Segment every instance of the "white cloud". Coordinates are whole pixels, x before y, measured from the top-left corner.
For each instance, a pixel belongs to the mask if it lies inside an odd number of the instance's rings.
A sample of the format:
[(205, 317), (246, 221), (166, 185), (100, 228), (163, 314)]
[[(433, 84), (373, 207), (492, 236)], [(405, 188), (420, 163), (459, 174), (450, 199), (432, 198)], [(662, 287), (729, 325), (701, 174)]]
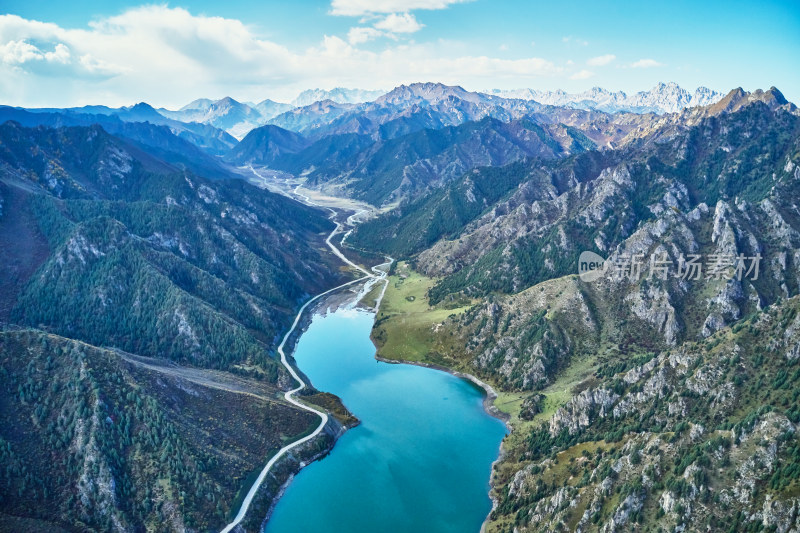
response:
[(562, 42), (566, 44), (572, 43), (577, 44), (583, 46), (588, 46), (588, 41), (573, 37), (574, 36), (565, 36), (563, 37), (562, 38)]
[(384, 32), (371, 27), (352, 27), (348, 33), (348, 42), (353, 45), (361, 44), (384, 35)]
[(38, 48), (24, 41), (10, 41), (0, 46), (0, 56), (4, 64), (22, 64), (32, 60), (37, 60), (42, 58), (42, 54)]
[(381, 20), (374, 25), (374, 28), (392, 33), (413, 33), (419, 31), (423, 26), (416, 19), (413, 14), (407, 13), (400, 14), (392, 13)]
[(99, 59), (88, 54), (80, 55), (79, 64), (84, 68), (87, 73), (102, 76), (112, 76), (126, 72), (128, 69), (124, 67), (118, 66), (103, 60)]
[(594, 73), (588, 70), (584, 69), (571, 75), (569, 79), (576, 80), (582, 80), (590, 78), (594, 75)]
[(369, 14), (378, 14), (408, 12), (414, 10), (420, 9), (425, 10), (433, 10), (444, 9), (453, 4), (461, 3), (470, 0), (333, 0), (331, 4), (331, 9), (330, 13), (334, 15), (353, 16), (361, 16)]
[(378, 20), (372, 27), (360, 26), (351, 28), (348, 33), (348, 42), (352, 45), (358, 45), (380, 37), (388, 37), (397, 40), (399, 34), (407, 34), (419, 31), (424, 26), (417, 21), (413, 14), (407, 13), (398, 14), (393, 13)]
[(61, 42), (50, 42), (37, 46), (24, 39), (22, 40), (11, 40), (4, 43), (0, 39), (0, 72), (9, 73), (14, 71), (17, 75), (28, 73), (48, 78), (57, 77), (66, 77), (74, 79), (99, 79), (111, 77), (124, 70), (110, 63), (100, 60), (87, 53), (74, 57), (68, 45)]
[(55, 44), (53, 51), (44, 51), (37, 47), (23, 40), (16, 41), (12, 40), (4, 44), (0, 44), (0, 58), (4, 64), (21, 65), (33, 61), (41, 61), (65, 64), (70, 62), (70, 53), (69, 48), (62, 43)]
[[(365, 89), (384, 88), (417, 81), (432, 81), (478, 87), (505, 82), (538, 86), (543, 78), (564, 76), (564, 68), (546, 59), (534, 57), (511, 59), (473, 55), (444, 41), (420, 43), (388, 41), (380, 50), (366, 50), (353, 46), (387, 33), (382, 30), (365, 26), (352, 28), (346, 37), (325, 36), (318, 45), (302, 50), (291, 50), (281, 44), (263, 39), (239, 20), (194, 15), (184, 9), (150, 5), (131, 9), (121, 14), (96, 21), (85, 29), (66, 29), (54, 24), (28, 20), (12, 15), (0, 15), (0, 92), (4, 104), (31, 106), (68, 106), (95, 103), (125, 106), (142, 100), (157, 106), (177, 107), (199, 97), (218, 97), (229, 95), (241, 100), (290, 99), (301, 89), (316, 87), (358, 86)], [(53, 91), (55, 77), (58, 89)]]
[(53, 52), (45, 52), (45, 61), (52, 61), (60, 63), (68, 63), (70, 60), (70, 52), (68, 47), (61, 43), (57, 43), (55, 47)]
[(590, 66), (604, 66), (609, 64), (615, 60), (616, 56), (612, 54), (603, 55), (591, 58), (585, 63)]
[(663, 66), (663, 64), (653, 59), (641, 59), (634, 62), (630, 65), (632, 68), (649, 68)]

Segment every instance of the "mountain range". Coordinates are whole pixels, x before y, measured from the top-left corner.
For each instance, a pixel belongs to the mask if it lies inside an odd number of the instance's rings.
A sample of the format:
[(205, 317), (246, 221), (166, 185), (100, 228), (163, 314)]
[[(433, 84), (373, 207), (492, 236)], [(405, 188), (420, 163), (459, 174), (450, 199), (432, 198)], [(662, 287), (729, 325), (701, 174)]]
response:
[(581, 109), (605, 111), (610, 113), (621, 112), (648, 113), (674, 113), (690, 107), (706, 106), (714, 103), (725, 95), (704, 87), (699, 87), (692, 93), (672, 83), (660, 83), (648, 91), (642, 91), (629, 95), (622, 91), (611, 91), (598, 87), (579, 93), (567, 93), (561, 90), (553, 91), (540, 91), (532, 89), (504, 90), (491, 90), (486, 93), (507, 98), (516, 98), (536, 101), (543, 104)]
[(303, 107), (319, 101), (328, 100), (338, 103), (359, 103), (372, 101), (385, 93), (385, 91), (341, 88), (335, 88), (330, 90), (316, 89), (310, 89), (302, 91), (290, 104), (295, 107)]
[(249, 104), (241, 103), (228, 96), (219, 100), (199, 99), (192, 102), (176, 111), (170, 111), (162, 108), (157, 111), (167, 117), (186, 122), (193, 122), (211, 125), (226, 131), (239, 140), (252, 129), (264, 123), (275, 116), (292, 108), (289, 104), (278, 103), (268, 99), (262, 101), (257, 104)]
[[(119, 108), (26, 109), (0, 106), (0, 332), (0, 459), (0, 529), (14, 531), (157, 530), (214, 531), (226, 524), (266, 456), (312, 429), (317, 419), (283, 399), (295, 382), (277, 357), (276, 345), (308, 297), (353, 278), (324, 244), (335, 225), (326, 212), (256, 187), (243, 178), (264, 168), (307, 186), (379, 207), (342, 240), (353, 258), (395, 257), (385, 294), (417, 304), (378, 313), (372, 333), (380, 357), (442, 367), (477, 376), (498, 391), (494, 406), (511, 427), (491, 477), (492, 510), (486, 532), (666, 530), (792, 531), (800, 508), (800, 217), (800, 111), (776, 89), (719, 93), (701, 89), (691, 94), (670, 83), (633, 96), (596, 89), (577, 96), (523, 92), (485, 94), (437, 83), (405, 84), (384, 94), (309, 92), (300, 105), (199, 99), (177, 111), (157, 110), (145, 103)], [(279, 489), (304, 462), (325, 453), (351, 419), (337, 398), (312, 390), (305, 398), (334, 414), (323, 435), (273, 470), (242, 527), (256, 531)], [(610, 265), (608, 274), (591, 281), (577, 275), (579, 256), (589, 250)], [(689, 277), (680, 270), (694, 256), (702, 259), (703, 276)], [(666, 276), (646, 275), (656, 264), (672, 267)], [(740, 258), (751, 267), (739, 277), (732, 275)], [(632, 275), (633, 257), (641, 263), (643, 276)]]
[[(161, 150), (105, 131), (105, 120), (91, 125), (26, 127), (13, 120), (0, 125), (0, 373), (6, 386), (0, 394), (0, 455), (2, 459), (0, 529), (8, 531), (119, 530), (214, 530), (224, 525), (245, 480), (285, 436), (301, 435), (318, 423), (315, 416), (283, 400), (282, 392), (295, 385), (275, 355), (276, 340), (286, 330), (301, 301), (343, 280), (336, 257), (325, 251), (324, 238), (333, 226), (324, 213), (252, 186), (220, 166), (208, 178), (160, 157)], [(167, 128), (146, 123), (122, 123), (123, 134), (129, 125), (172, 138), (168, 146), (189, 148), (187, 158), (198, 154)], [(308, 452), (312, 456), (329, 446), (339, 427), (335, 424)], [(274, 480), (271, 490), (276, 491), (298, 465), (288, 462)], [(263, 513), (271, 498), (265, 493), (257, 503)], [(46, 114), (33, 113), (33, 118), (54, 118)]]
[[(504, 166), (479, 168), (359, 226), (347, 240), (355, 248), (382, 251), (404, 260), (388, 287), (402, 287), (411, 274), (430, 288), (414, 297), (427, 299), (429, 314), (379, 313), (373, 333), (381, 357), (446, 367), (476, 375), (497, 387), (495, 406), (509, 417), (512, 428), (492, 477), (494, 508), (485, 529), (492, 532), (661, 530), (790, 530), (797, 525), (800, 404), (795, 391), (799, 381), (800, 218), (795, 204), (800, 191), (800, 112), (775, 89), (750, 93), (736, 89), (714, 104), (650, 120), (620, 141), (615, 149), (585, 151), (554, 159), (530, 158)], [(680, 276), (682, 260), (701, 256), (705, 270), (716, 257), (758, 257), (760, 274), (737, 277), (707, 270), (699, 277)], [(592, 282), (576, 276), (579, 255), (588, 249), (611, 265), (606, 276)], [(655, 260), (672, 266), (667, 276), (648, 274)], [(641, 257), (641, 276), (625, 270), (625, 260)], [(415, 338), (414, 350), (408, 350), (406, 338)]]
[[(313, 115), (323, 113), (333, 118), (349, 110), (361, 111), (374, 101), (380, 108), (389, 105), (406, 106), (416, 99), (418, 104), (434, 102), (442, 96), (442, 84), (416, 83), (389, 91), (336, 88), (331, 90), (314, 89), (303, 91), (289, 104), (266, 99), (257, 104), (239, 102), (228, 96), (218, 100), (198, 99), (177, 110), (157, 109), (165, 117), (185, 122), (195, 122), (214, 126), (227, 132), (238, 139), (242, 139), (249, 131), (268, 122), (298, 132), (318, 124)], [(690, 93), (674, 83), (660, 83), (653, 88), (630, 96), (621, 91), (613, 92), (597, 87), (583, 93), (569, 94), (563, 91), (539, 91), (531, 89), (509, 90), (491, 90), (484, 93), (471, 93), (462, 89), (453, 94), (456, 98), (476, 104), (492, 102), (506, 109), (525, 107), (524, 103), (501, 103), (501, 100), (524, 100), (530, 102), (527, 106), (534, 107), (533, 102), (546, 105), (609, 112), (656, 113), (660, 114), (677, 112), (685, 108), (707, 105), (721, 98), (722, 94), (703, 87)], [(479, 118), (472, 112), (471, 119)], [(272, 120), (284, 113), (283, 117)]]
[(177, 110), (159, 108), (157, 112), (166, 117), (188, 123), (198, 123), (210, 125), (223, 130), (240, 140), (251, 130), (264, 124), (275, 116), (295, 108), (307, 106), (316, 102), (328, 100), (337, 103), (358, 103), (373, 100), (384, 92), (356, 89), (335, 88), (331, 90), (313, 89), (303, 91), (289, 104), (266, 99), (256, 103), (249, 102), (243, 103), (229, 97), (214, 100), (203, 98), (195, 100)]
[[(511, 99), (467, 91), (460, 87), (433, 83), (402, 85), (372, 102), (360, 104), (338, 104), (329, 100), (294, 109), (270, 119), (269, 126), (255, 129), (225, 158), (237, 165), (261, 165), (308, 177), (309, 183), (336, 187), (344, 185), (352, 196), (380, 205), (396, 203), (442, 185), (464, 171), (481, 166), (506, 163), (540, 153), (534, 144), (544, 145), (551, 156), (562, 157), (580, 150), (613, 147), (624, 142), (627, 136), (647, 127), (655, 118), (635, 113), (609, 113), (544, 105), (531, 100)], [(400, 146), (406, 146), (392, 157), (382, 146)], [(468, 131), (474, 132), (472, 142), (465, 137)], [(290, 131), (302, 137), (293, 137), (280, 131)], [(515, 128), (514, 139), (509, 138), (510, 130)], [(489, 147), (494, 154), (485, 153)]]

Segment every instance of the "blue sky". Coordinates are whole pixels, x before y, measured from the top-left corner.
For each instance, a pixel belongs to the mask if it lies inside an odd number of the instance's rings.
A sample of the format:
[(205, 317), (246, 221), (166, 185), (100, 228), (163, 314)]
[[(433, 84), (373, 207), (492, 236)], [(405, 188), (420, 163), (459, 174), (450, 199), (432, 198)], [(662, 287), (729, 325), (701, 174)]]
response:
[(776, 85), (794, 103), (800, 100), (800, 2), (547, 2), (484, 0), (339, 0), (282, 2), (230, 0), (153, 4), (117, 1), (77, 0), (70, 3), (4, 0), (0, 8), (0, 103), (30, 106), (62, 106), (95, 103), (125, 105), (144, 100), (158, 106), (177, 107), (195, 98), (231, 96), (241, 100), (291, 100), (301, 89), (338, 86), (383, 89), (416, 81), (441, 81), (474, 90), (497, 88), (563, 89), (574, 93), (596, 86), (629, 92), (648, 89), (660, 81), (674, 81), (691, 90), (700, 85), (723, 91), (740, 86), (748, 90)]

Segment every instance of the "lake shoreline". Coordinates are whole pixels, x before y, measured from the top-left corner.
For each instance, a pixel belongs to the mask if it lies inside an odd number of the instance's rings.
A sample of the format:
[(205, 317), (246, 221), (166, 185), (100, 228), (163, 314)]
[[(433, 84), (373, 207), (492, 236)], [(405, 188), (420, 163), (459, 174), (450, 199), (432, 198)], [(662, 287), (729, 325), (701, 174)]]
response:
[[(377, 318), (384, 290), (373, 306), (368, 305), (364, 300), (366, 293), (360, 291), (361, 283), (355, 283), (323, 296), (301, 315), (292, 334), (287, 336), (286, 341), (287, 355), (286, 360), (311, 390), (317, 390), (312, 381), (301, 369), (295, 357), (295, 351), (299, 340), (306, 332), (316, 316), (335, 312), (344, 307), (372, 314), (372, 325)], [(407, 364), (441, 371), (468, 382), (482, 392), (482, 407), (485, 414), (502, 422), (507, 435), (511, 430), (510, 417), (493, 404), (498, 396), (492, 386), (473, 375), (437, 364), (414, 361), (392, 360), (378, 355), (378, 349), (370, 335), (370, 339), (375, 349), (375, 360), (390, 364)], [(306, 461), (299, 461), (271, 498), (268, 510), (261, 524), (262, 530), (272, 517), (278, 503), (296, 476), (302, 469), (332, 452), (341, 436), (350, 428), (342, 426), (333, 436), (327, 448)], [(489, 514), (495, 509), (498, 503), (491, 493), (493, 489), (491, 473), (488, 482), (490, 490), (488, 495), (492, 504)], [(493, 472), (496, 465), (504, 456), (503, 446), (501, 441), (497, 455), (492, 463), (490, 472)], [(327, 243), (346, 262), (352, 264), (330, 240), (336, 233), (335, 229), (328, 238)], [(367, 273), (373, 279), (382, 278), (381, 273), (373, 267), (374, 274)], [(484, 531), (489, 515), (487, 514), (480, 527), (480, 531)], [(332, 219), (336, 219), (336, 210), (329, 208), (334, 215)], [(349, 413), (348, 408), (342, 400), (342, 404)], [(364, 268), (355, 267), (365, 273)], [(365, 284), (369, 283), (369, 279), (364, 279)]]
[[(291, 456), (285, 456), (280, 463), (288, 463), (295, 462), (296, 464), (290, 467), (290, 473), (275, 491), (273, 495), (268, 494), (269, 504), (266, 514), (261, 523), (258, 531), (263, 531), (272, 516), (279, 501), (289, 487), (294, 478), (306, 467), (328, 456), (333, 450), (339, 439), (349, 430), (359, 425), (348, 426), (337, 423), (339, 427), (335, 432), (322, 431), (331, 438), (330, 444), (317, 453), (305, 459)], [(317, 439), (308, 442), (310, 447)], [(336, 421), (332, 416), (331, 420)]]
[(389, 359), (376, 354), (375, 359), (379, 361), (390, 364), (405, 364), (427, 368), (442, 371), (458, 378), (468, 381), (483, 391), (483, 409), (489, 415), (502, 421), (509, 432), (512, 428), (509, 424), (510, 416), (497, 408), (494, 403), (498, 396), (495, 390), (490, 385), (471, 374), (458, 371), (448, 367), (441, 365), (419, 361)]
[[(440, 370), (450, 375), (438, 372), (427, 372), (419, 370), (425, 374), (419, 374), (415, 372), (401, 371), (399, 366), (396, 371), (385, 365), (375, 365), (382, 362), (399, 364), (403, 362), (382, 361), (377, 358), (374, 345), (369, 337), (369, 333), (374, 325), (376, 317), (375, 307), (373, 303), (373, 298), (377, 298), (381, 285), (376, 285), (367, 298), (364, 298), (363, 285), (357, 284), (343, 291), (328, 295), (310, 307), (303, 323), (298, 325), (298, 332), (302, 332), (301, 337), (312, 331), (316, 331), (317, 345), (313, 345), (314, 353), (318, 353), (320, 348), (324, 350), (337, 350), (324, 339), (332, 339), (331, 334), (336, 338), (340, 330), (343, 335), (344, 328), (330, 330), (321, 338), (317, 325), (311, 326), (318, 318), (323, 323), (332, 324), (326, 319), (328, 315), (343, 313), (346, 318), (334, 318), (331, 320), (351, 320), (358, 314), (358, 334), (361, 358), (360, 366), (370, 368), (369, 372), (382, 366), (384, 370), (378, 370), (379, 374), (385, 376), (411, 376), (400, 379), (411, 379), (415, 383), (432, 383), (437, 384), (433, 391), (433, 398), (423, 395), (421, 399), (413, 400), (418, 395), (402, 387), (388, 387), (396, 394), (400, 394), (404, 398), (409, 398), (411, 404), (423, 402), (419, 405), (432, 406), (436, 402), (449, 399), (440, 397), (438, 391), (445, 390), (449, 387), (463, 392), (452, 395), (452, 399), (462, 398), (468, 401), (463, 406), (463, 412), (472, 413), (468, 416), (470, 420), (482, 420), (481, 425), (470, 423), (462, 426), (456, 422), (461, 420), (460, 415), (456, 413), (449, 414), (452, 406), (461, 404), (446, 402), (444, 411), (435, 406), (426, 408), (436, 413), (437, 426), (451, 429), (433, 431), (440, 434), (444, 431), (449, 435), (463, 435), (470, 447), (477, 442), (485, 442), (482, 436), (487, 435), (493, 442), (488, 450), (484, 444), (482, 455), (474, 457), (482, 457), (482, 461), (470, 461), (464, 463), (467, 471), (479, 471), (477, 479), (473, 476), (464, 494), (476, 499), (479, 503), (482, 498), (486, 498), (485, 508), (481, 509), (479, 516), (474, 516), (475, 512), (473, 509), (471, 519), (463, 519), (459, 517), (454, 517), (446, 522), (443, 531), (470, 531), (478, 533), (486, 517), (494, 507), (495, 503), (488, 492), (490, 488), (491, 480), (490, 474), (492, 466), (498, 458), (501, 438), (508, 432), (505, 417), (491, 405), (497, 395), (490, 385), (475, 377), (430, 365), (414, 365), (426, 367), (430, 370)], [(313, 474), (303, 474), (301, 484), (297, 485), (299, 479), (293, 478), (285, 483), (275, 498), (275, 502), (285, 502), (286, 507), (281, 507), (282, 503), (277, 503), (274, 508), (270, 510), (269, 519), (272, 529), (268, 526), (266, 531), (287, 531), (288, 517), (295, 519), (299, 516), (302, 523), (304, 519), (302, 498), (298, 500), (297, 493), (292, 493), (294, 485), (306, 498), (310, 493), (319, 496), (312, 488), (311, 492), (302, 492), (308, 491), (310, 487), (321, 486), (317, 483), (308, 482), (308, 476)], [(320, 376), (314, 373), (313, 359), (310, 367), (307, 358), (309, 354), (310, 344), (298, 351), (297, 345), (293, 345), (292, 356), (293, 367), (306, 369), (310, 373), (305, 375), (314, 388), (330, 391), (340, 397), (348, 410), (354, 413), (361, 419), (365, 416), (374, 424), (378, 416), (382, 421), (387, 418), (382, 410), (361, 412), (365, 405), (362, 397), (342, 394), (343, 390), (330, 386), (333, 384), (323, 381), (317, 382)], [(326, 462), (321, 472), (335, 472), (341, 474), (336, 465), (346, 464), (348, 453), (346, 447), (341, 450), (344, 455), (337, 455), (340, 461)], [(364, 377), (359, 369), (353, 369), (357, 372), (353, 375), (346, 371), (338, 370), (338, 379), (343, 383), (347, 383), (354, 375), (361, 381)], [(412, 416), (410, 420), (408, 415), (403, 416), (413, 428), (418, 423), (422, 423), (429, 419), (421, 414)], [(449, 464), (447, 460), (435, 460), (431, 465), (434, 472), (436, 467)], [(409, 439), (415, 439), (414, 432), (404, 431)], [(400, 406), (405, 401), (398, 398), (398, 402), (389, 404), (393, 406)], [(442, 507), (443, 516), (448, 516), (444, 509), (453, 509), (450, 505)], [(361, 302), (357, 304), (354, 300), (354, 295), (360, 295)], [(467, 527), (459, 528), (455, 526), (462, 524), (462, 520), (466, 520)], [(336, 449), (342, 444), (337, 441), (333, 448)], [(330, 360), (330, 356), (322, 357), (321, 361)], [(440, 477), (432, 474), (427, 477), (438, 479)], [(481, 402), (481, 407), (477, 408), (476, 402)], [(314, 470), (315, 474), (319, 475), (320, 470)], [(376, 426), (370, 426), (370, 431), (374, 430)], [(452, 376), (459, 379), (453, 380), (448, 376)], [(342, 337), (340, 342), (345, 342), (345, 337)], [(498, 420), (503, 421), (502, 425), (497, 423)], [(333, 324), (343, 324), (340, 322), (333, 322)], [(362, 353), (368, 349), (370, 353)], [(379, 426), (386, 422), (378, 422)], [(350, 436), (350, 440), (358, 438)], [(332, 368), (338, 368), (335, 363)], [(463, 426), (463, 431), (457, 428)], [(459, 479), (464, 478), (459, 473)], [(485, 427), (487, 431), (479, 429)], [(459, 445), (460, 450), (465, 448)], [(412, 388), (417, 386), (409, 384)], [(334, 351), (329, 354), (339, 353)], [(346, 342), (350, 342), (349, 336)], [(434, 400), (433, 404), (428, 400)], [(424, 481), (428, 484), (430, 480)], [(492, 431), (487, 430), (491, 427)]]
[[(513, 430), (510, 421), (511, 417), (497, 408), (494, 403), (498, 396), (493, 387), (471, 374), (458, 371), (442, 365), (418, 361), (396, 360), (390, 359), (377, 355), (377, 345), (375, 360), (390, 364), (407, 364), (442, 371), (451, 375), (468, 381), (482, 390), (484, 394), (482, 403), (484, 411), (489, 415), (502, 421), (509, 435)], [(498, 455), (491, 465), (489, 484), (490, 490), (488, 495), (492, 503), (492, 507), (482, 524), (479, 533), (484, 533), (492, 512), (497, 508), (499, 501), (491, 492), (496, 488), (492, 482), (492, 475), (496, 466), (505, 458), (504, 439), (500, 444)]]

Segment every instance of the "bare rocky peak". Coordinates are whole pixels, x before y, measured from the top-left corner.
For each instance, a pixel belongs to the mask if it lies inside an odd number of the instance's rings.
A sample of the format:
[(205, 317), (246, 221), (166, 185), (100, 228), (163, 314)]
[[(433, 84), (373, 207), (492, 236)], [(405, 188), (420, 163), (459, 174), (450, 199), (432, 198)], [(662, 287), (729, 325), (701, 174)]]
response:
[(368, 90), (353, 88), (336, 88), (328, 90), (316, 88), (318, 89), (309, 89), (301, 92), (291, 103), (293, 107), (302, 107), (324, 100), (330, 100), (337, 103), (347, 103), (351, 104), (369, 102), (382, 95), (385, 91), (377, 90)]
[(758, 89), (752, 92), (745, 91), (740, 87), (732, 90), (720, 100), (712, 105), (705, 107), (706, 114), (711, 115), (733, 112), (738, 110), (754, 102), (761, 102), (773, 109), (783, 106), (787, 106), (788, 111), (796, 110), (795, 106), (787, 101), (781, 92), (774, 86), (765, 91)]
[(379, 105), (405, 105), (425, 103), (434, 104), (450, 98), (457, 98), (461, 100), (476, 103), (485, 101), (487, 99), (481, 94), (468, 91), (459, 86), (450, 86), (439, 83), (414, 83), (409, 85), (402, 85), (377, 99), (375, 103)]
[(548, 91), (539, 91), (534, 89), (502, 90), (492, 90), (487, 93), (496, 96), (531, 100), (548, 105), (609, 112), (661, 113), (674, 113), (686, 108), (711, 104), (722, 98), (723, 94), (704, 87), (699, 87), (692, 93), (682, 88), (674, 82), (665, 83), (661, 82), (648, 91), (642, 91), (629, 95), (622, 91), (612, 91), (599, 87), (595, 87), (580, 93), (568, 93), (562, 90)]

